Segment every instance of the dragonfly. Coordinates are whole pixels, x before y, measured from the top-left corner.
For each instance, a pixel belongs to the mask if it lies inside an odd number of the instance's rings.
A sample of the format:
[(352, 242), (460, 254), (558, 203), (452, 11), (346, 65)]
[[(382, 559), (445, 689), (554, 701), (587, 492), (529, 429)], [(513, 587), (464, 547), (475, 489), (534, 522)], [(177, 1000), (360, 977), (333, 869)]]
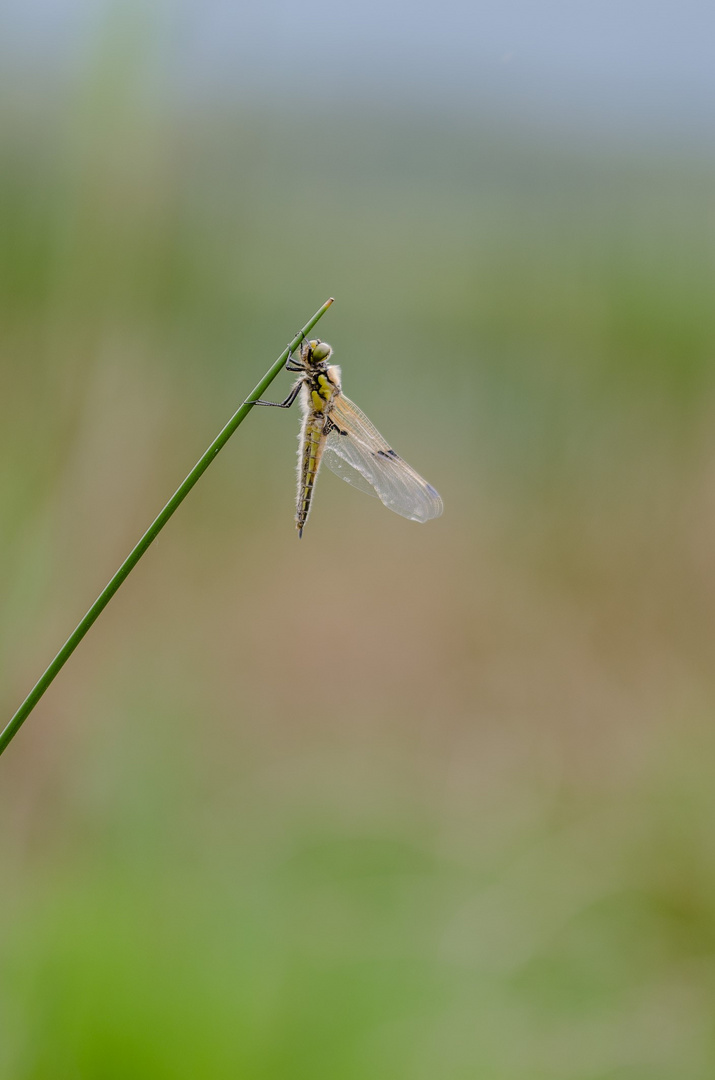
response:
[(310, 512), (316, 480), (322, 462), (342, 479), (365, 493), (378, 497), (387, 508), (412, 521), (424, 522), (442, 515), (443, 504), (438, 492), (394, 451), (361, 410), (342, 393), (341, 368), (331, 363), (333, 348), (325, 342), (318, 339), (303, 342), (297, 357), (290, 352), (285, 369), (300, 375), (283, 403), (259, 399), (248, 403), (289, 409), (299, 396), (303, 416), (299, 439), (297, 501), (295, 523), (300, 538)]

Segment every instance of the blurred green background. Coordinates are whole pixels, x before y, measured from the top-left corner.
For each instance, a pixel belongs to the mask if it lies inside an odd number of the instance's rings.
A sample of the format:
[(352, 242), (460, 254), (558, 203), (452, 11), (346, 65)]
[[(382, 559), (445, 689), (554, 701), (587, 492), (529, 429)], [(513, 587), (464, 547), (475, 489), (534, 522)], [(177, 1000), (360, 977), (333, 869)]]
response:
[[(715, 664), (715, 265), (712, 133), (615, 106), (591, 117), (572, 72), (538, 103), (539, 67), (527, 70), (510, 98), (455, 80), (444, 37), (425, 50), (429, 8), (356, 9), (348, 23), (317, 5), (272, 5), (264, 27), (212, 5), (70, 5), (30, 4), (36, 23), (7, 12), (2, 55), (0, 217), (0, 700), (3, 724), (169, 494), (288, 340), (329, 294), (337, 300), (317, 331), (334, 345), (346, 391), (445, 498), (444, 518), (418, 528), (324, 473), (303, 541), (292, 526), (297, 414), (267, 410), (249, 417), (108, 608), (0, 762), (0, 1078), (310, 1078), (314, 1080), (694, 1080), (715, 1075)], [(478, 31), (467, 8), (444, 31), (479, 68)], [(218, 9), (224, 71), (189, 48)], [(558, 5), (544, 4), (544, 41), (559, 26)], [(660, 77), (633, 57), (644, 95)]]

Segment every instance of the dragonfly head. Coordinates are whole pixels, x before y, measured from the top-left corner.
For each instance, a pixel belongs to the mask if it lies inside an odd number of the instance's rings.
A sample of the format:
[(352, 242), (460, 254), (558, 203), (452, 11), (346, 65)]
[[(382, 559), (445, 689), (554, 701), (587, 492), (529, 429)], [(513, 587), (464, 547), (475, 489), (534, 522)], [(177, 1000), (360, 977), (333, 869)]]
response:
[(309, 363), (322, 366), (325, 366), (333, 351), (330, 345), (317, 339), (318, 340), (312, 340), (307, 343), (307, 359)]

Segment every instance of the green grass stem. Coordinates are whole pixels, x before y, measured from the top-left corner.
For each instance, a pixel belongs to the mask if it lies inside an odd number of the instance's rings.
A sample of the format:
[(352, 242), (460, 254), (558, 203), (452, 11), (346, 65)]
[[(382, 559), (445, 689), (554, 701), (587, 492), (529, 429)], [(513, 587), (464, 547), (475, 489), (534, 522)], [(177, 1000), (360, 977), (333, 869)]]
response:
[(323, 304), (291, 342), (220, 432), (146, 531), (92, 605), (24, 700), (0, 735), (0, 754), (4, 751), (70, 656), (103, 610), (178, 507), (250, 411), (252, 401), (260, 397), (283, 368), (289, 356), (318, 322), (333, 302), (331, 298)]

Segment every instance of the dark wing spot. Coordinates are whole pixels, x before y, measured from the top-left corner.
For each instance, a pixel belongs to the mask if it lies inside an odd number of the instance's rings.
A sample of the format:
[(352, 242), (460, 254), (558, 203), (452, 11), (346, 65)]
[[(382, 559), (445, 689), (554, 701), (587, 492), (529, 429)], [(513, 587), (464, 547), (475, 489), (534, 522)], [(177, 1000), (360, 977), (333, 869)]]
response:
[(386, 458), (390, 458), (400, 460), (399, 455), (397, 455), (395, 451), (391, 449), (384, 451), (382, 450), (378, 451), (376, 456), (380, 456)]
[(348, 432), (340, 429), (335, 423), (332, 419), (328, 418), (325, 423), (323, 430), (323, 432), (325, 435), (329, 434), (334, 431), (339, 435), (343, 436), (347, 436)]
[(428, 484), (426, 486), (429, 493), (434, 496), (438, 498), (439, 498), (439, 495), (435, 488)]

